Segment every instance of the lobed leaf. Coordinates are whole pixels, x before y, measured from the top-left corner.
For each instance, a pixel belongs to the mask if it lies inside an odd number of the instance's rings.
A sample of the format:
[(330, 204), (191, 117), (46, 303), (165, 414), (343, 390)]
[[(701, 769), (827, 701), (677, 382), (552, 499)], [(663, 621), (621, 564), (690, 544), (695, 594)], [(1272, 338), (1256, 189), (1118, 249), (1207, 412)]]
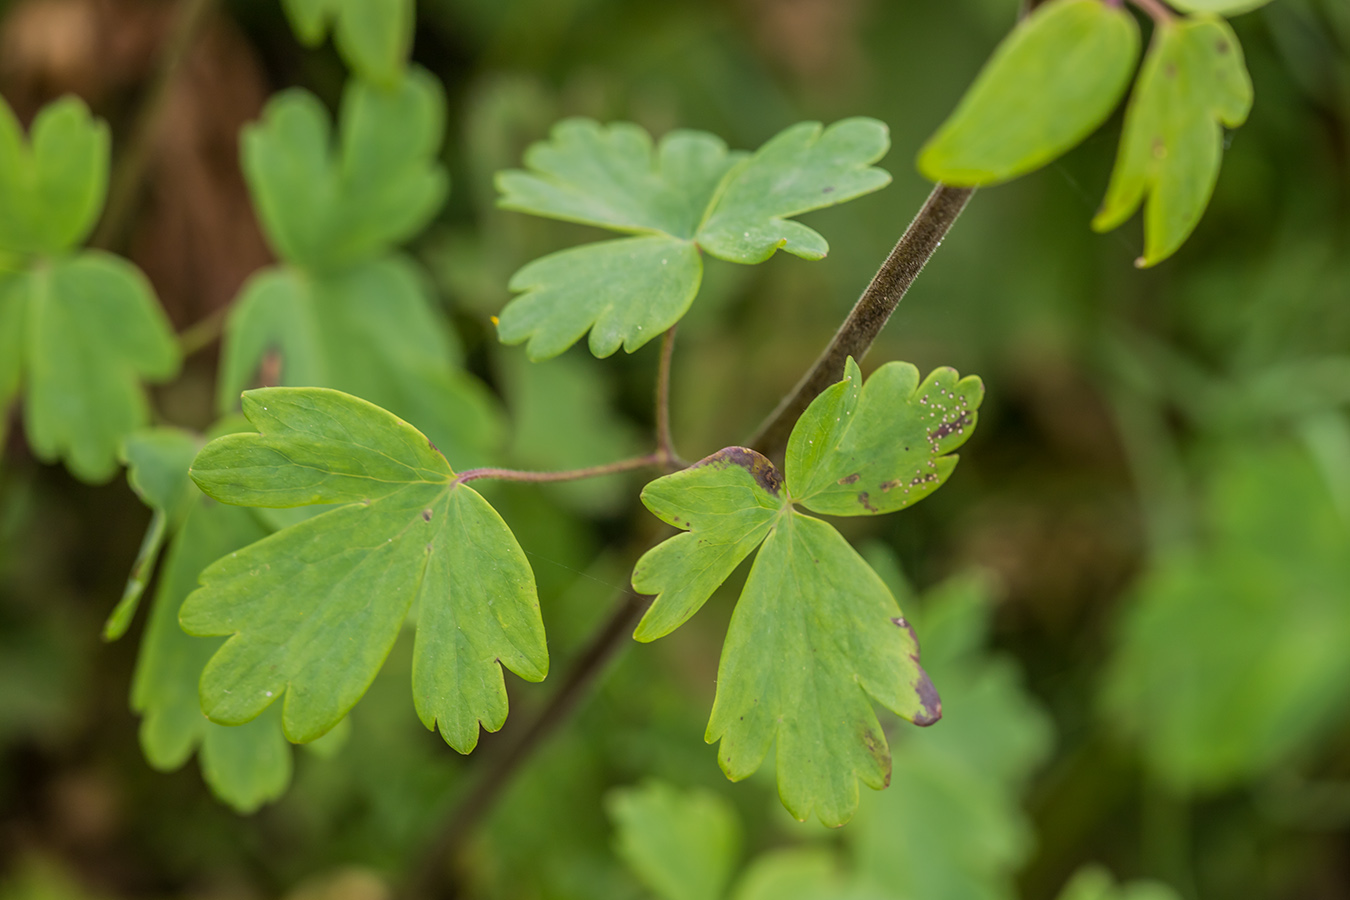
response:
[[(508, 345), (527, 341), (527, 355), (535, 361), (556, 357), (590, 331), (589, 349), (598, 358), (610, 356), (621, 347), (631, 353), (679, 321), (692, 303), (702, 278), (702, 264), (695, 244), (662, 236), (646, 236), (596, 243), (561, 251), (535, 260), (516, 272), (509, 284), (511, 290), (524, 292), (503, 309), (497, 326), (500, 339)], [(634, 293), (634, 285), (642, 285), (639, 293)]]
[(656, 596), (633, 634), (638, 641), (651, 641), (669, 634), (690, 618), (768, 534), (783, 511), (789, 506), (779, 473), (769, 460), (748, 448), (732, 447), (715, 453), (691, 467), (648, 484), (641, 494), (642, 502), (661, 520), (685, 531), (645, 553), (634, 568), (632, 580), (635, 591)]
[[(719, 742), (718, 763), (733, 781), (755, 772), (775, 742), (780, 797), (790, 812), (803, 820), (814, 811), (827, 825), (843, 824), (858, 805), (858, 780), (874, 788), (885, 787), (891, 772), (891, 753), (871, 705), (874, 701), (919, 725), (931, 724), (941, 716), (941, 702), (919, 660), (915, 637), (886, 584), (831, 525), (794, 511), (793, 502), (830, 514), (877, 513), (902, 508), (934, 490), (950, 472), (956, 459), (942, 455), (962, 444), (973, 427), (983, 388), (978, 381), (940, 368), (920, 385), (916, 369), (902, 364), (885, 365), (865, 383), (851, 358), (844, 379), (817, 397), (796, 425), (789, 441), (787, 479), (767, 459), (748, 448), (726, 448), (690, 468), (651, 482), (642, 492), (643, 503), (662, 520), (685, 531), (647, 552), (635, 566), (632, 582), (636, 591), (657, 595), (633, 635), (641, 641), (655, 640), (682, 625), (756, 548), (760, 547), (730, 624), (719, 667), (716, 696), (705, 739)], [(887, 482), (917, 478), (909, 492), (884, 490)], [(875, 484), (877, 503), (867, 500)]]
[(478, 379), (457, 369), (460, 353), (444, 321), (434, 313), (430, 296), (416, 268), (405, 257), (392, 256), (359, 263), (339, 272), (311, 274), (292, 267), (270, 268), (254, 276), (243, 289), (227, 322), (217, 400), (221, 413), (236, 409), (240, 392), (256, 383), (258, 371), (274, 367), (271, 377), (280, 385), (329, 387), (363, 397), (407, 419), (419, 421), (437, 446), (453, 457), (478, 465), (501, 440), (502, 424), (493, 399)]
[(721, 796), (706, 790), (681, 791), (664, 782), (649, 781), (640, 786), (612, 790), (606, 798), (606, 808), (616, 828), (615, 851), (661, 900), (714, 900), (723, 896), (741, 849), (741, 827), (733, 808)]
[(374, 405), (331, 389), (277, 388), (246, 392), (243, 410), (260, 433), (225, 436), (208, 444), (194, 464), (191, 477), (209, 495), (227, 502), (279, 507), (332, 502), (345, 504), (287, 528), (214, 563), (202, 575), (202, 588), (188, 598), (179, 617), (190, 634), (231, 636), (205, 667), (201, 683), (202, 708), (212, 720), (231, 725), (252, 720), (284, 694), (282, 721), (288, 739), (310, 741), (330, 730), (360, 698), (381, 666), (414, 602), (419, 605), (412, 689), (419, 717), (462, 753), (474, 749), (480, 727), (498, 730), (508, 713), (501, 664), (527, 680), (540, 681), (547, 673), (547, 654), (532, 573), (507, 525), (475, 491), (455, 481), (451, 467), (418, 430)]
[(0, 249), (26, 255), (59, 253), (80, 244), (94, 225), (105, 201), (108, 177), (109, 137), (107, 124), (93, 117), (82, 100), (69, 95), (42, 108), (32, 123), (31, 144), (25, 141), (19, 124), (8, 104), (0, 98)]
[(846, 875), (835, 854), (825, 847), (800, 847), (763, 853), (748, 867), (731, 896), (733, 900), (886, 900), (886, 896), (854, 881)]
[(329, 115), (316, 97), (297, 88), (280, 93), (268, 103), (261, 122), (246, 128), (242, 138), (242, 162), (255, 205), (270, 243), (281, 258), (316, 272), (337, 270), (382, 254), (419, 232), (443, 205), (449, 179), (436, 159), (444, 129), (444, 96), (436, 80), (422, 69), (411, 69), (389, 90), (354, 79), (343, 94), (339, 147), (332, 148)]
[[(63, 458), (74, 475), (88, 481), (105, 481), (116, 470), (118, 449), (123, 437), (147, 423), (148, 408), (140, 380), (164, 380), (176, 373), (179, 363), (178, 345), (146, 279), (135, 267), (121, 258), (90, 250), (79, 255), (62, 257), (10, 279), (0, 296), (0, 325), (23, 328), (24, 337), (4, 340), (13, 347), (22, 342), (22, 369), (26, 383), (25, 423), (29, 442), (37, 456), (47, 461)], [(10, 384), (19, 367), (10, 362), (6, 379)]]
[(290, 781), (291, 751), (281, 732), (279, 717), (271, 716), (237, 727), (220, 726), (203, 717), (196, 687), (202, 668), (223, 641), (192, 637), (181, 630), (177, 618), (182, 602), (196, 586), (199, 573), (215, 560), (266, 536), (267, 531), (249, 510), (225, 506), (201, 496), (188, 482), (186, 462), (179, 474), (191, 495), (184, 518), (176, 531), (158, 581), (132, 681), (131, 707), (142, 716), (139, 734), (142, 749), (151, 766), (162, 771), (178, 770), (197, 749), (204, 777), (213, 792), (238, 812), (247, 813), (280, 796)]
[(405, 70), (412, 44), (415, 24), (415, 9), (412, 0), (283, 0), (282, 6), (298, 38), (308, 46), (320, 45), (331, 29), (337, 47), (345, 62), (363, 78), (386, 87), (395, 85)]
[(1077, 870), (1058, 896), (1058, 900), (1179, 900), (1181, 895), (1174, 888), (1162, 882), (1150, 880), (1139, 880), (1118, 886), (1110, 871), (1099, 865), (1089, 864)]
[(953, 471), (958, 457), (949, 454), (965, 442), (977, 423), (977, 410), (983, 398), (983, 384), (975, 375), (959, 380), (955, 369), (937, 368), (920, 384), (917, 368), (897, 361), (882, 366), (864, 384), (858, 365), (849, 358), (844, 380), (828, 388), (804, 413), (791, 434), (785, 467), (792, 498), (815, 512), (832, 515), (875, 515), (905, 508), (936, 490)]
[(1160, 23), (1128, 107), (1118, 158), (1104, 202), (1092, 223), (1094, 230), (1105, 231), (1120, 226), (1145, 201), (1145, 252), (1136, 265), (1150, 267), (1172, 255), (1187, 239), (1200, 220), (1217, 181), (1223, 149), (1223, 125), (1235, 129), (1246, 120), (1254, 96), (1236, 35), (1221, 18), (1207, 16)]
[(952, 113), (920, 151), (917, 167), (929, 179), (959, 186), (981, 186), (1003, 182), (1035, 170), (1071, 149), (1107, 119), (1127, 87), (1139, 54), (1139, 34), (1136, 22), (1125, 8), (1098, 0), (1049, 0), (1023, 19), (1000, 44)]
[(941, 716), (941, 705), (930, 680), (918, 663), (918, 646), (888, 588), (836, 530), (819, 520), (788, 511), (763, 543), (731, 620), (718, 671), (717, 691), (705, 739), (720, 742), (717, 760), (728, 777), (738, 781), (756, 770), (775, 741), (779, 794), (787, 810), (802, 821), (814, 813), (827, 825), (841, 825), (851, 817), (858, 803), (858, 780), (877, 790), (889, 783), (891, 753), (872, 707), (873, 700), (918, 725), (932, 724)]
[(741, 264), (763, 262), (779, 248), (808, 259), (822, 258), (829, 249), (823, 237), (789, 217), (845, 201), (885, 186), (891, 177), (872, 166), (890, 146), (887, 128), (873, 119), (854, 118), (824, 128), (818, 123), (803, 123), (783, 131), (752, 155), (728, 151), (718, 138), (701, 132), (671, 131), (655, 148), (648, 133), (628, 122), (604, 126), (589, 120), (569, 119), (555, 127), (548, 141), (533, 145), (524, 156), (528, 169), (499, 172), (500, 207), (601, 227), (638, 236), (565, 250), (530, 263), (512, 277), (510, 289), (523, 293), (503, 308), (498, 334), (505, 343), (529, 342), (527, 352), (535, 361), (559, 355), (590, 330), (590, 351), (601, 358), (622, 347), (632, 353), (683, 317), (697, 293), (702, 275), (701, 251)]
[(730, 172), (695, 237), (700, 247), (718, 258), (746, 264), (764, 262), (780, 249), (806, 259), (822, 259), (829, 250), (825, 239), (812, 229), (790, 220), (793, 216), (845, 202), (885, 187), (892, 180), (888, 172), (871, 166), (885, 155), (890, 146), (888, 127), (874, 119), (857, 117), (840, 121), (826, 128), (815, 122), (799, 123), (778, 134)]

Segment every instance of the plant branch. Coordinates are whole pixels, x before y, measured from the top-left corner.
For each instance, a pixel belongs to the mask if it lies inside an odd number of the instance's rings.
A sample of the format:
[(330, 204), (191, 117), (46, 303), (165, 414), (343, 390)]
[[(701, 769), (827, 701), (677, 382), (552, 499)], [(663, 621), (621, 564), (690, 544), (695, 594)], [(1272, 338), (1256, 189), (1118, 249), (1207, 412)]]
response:
[(1160, 25), (1170, 23), (1175, 16), (1171, 9), (1166, 6), (1161, 0), (1131, 0), (1132, 4), (1152, 18), (1155, 23)]
[(861, 360), (910, 287), (965, 207), (975, 189), (954, 187), (938, 183), (825, 350), (789, 395), (784, 398), (751, 439), (748, 445), (766, 456), (774, 457), (785, 448), (791, 429), (813, 399), (825, 389), (842, 378), (847, 357)]
[(181, 0), (175, 23), (164, 47), (154, 79), (138, 112), (125, 148), (112, 174), (104, 213), (90, 241), (90, 246), (113, 251), (123, 242), (132, 219), (148, 168), (155, 140), (167, 108), (174, 79), (196, 41), (218, 0)]
[(501, 753), (492, 758), (489, 767), (459, 802), (451, 815), (448, 826), (428, 849), (420, 868), (408, 886), (408, 896), (420, 900), (455, 897), (458, 892), (453, 884), (445, 885), (446, 868), (457, 857), (465, 841), (498, 799), (516, 773), (548, 737), (567, 719), (594, 681), (624, 644), (624, 639), (631, 631), (651, 601), (650, 597), (626, 591), (602, 627), (571, 663), (562, 683), (533, 721), (516, 737), (512, 731), (509, 742)]
[(227, 304), (216, 309), (198, 321), (188, 326), (177, 335), (178, 342), (182, 356), (188, 357), (204, 349), (221, 337), (231, 307)]
[(486, 479), (530, 483), (543, 483), (579, 480), (620, 473), (646, 467), (665, 465), (669, 459), (658, 450), (642, 456), (629, 458), (609, 463), (579, 469), (552, 471), (530, 471), (491, 467), (485, 467), (466, 470), (454, 477), (453, 484), (460, 484), (482, 479)]
[(680, 458), (674, 448), (670, 422), (670, 391), (671, 367), (676, 329), (674, 325), (663, 334), (656, 386), (655, 411), (657, 447), (657, 454), (663, 457), (663, 462), (668, 469), (684, 468), (687, 464)]

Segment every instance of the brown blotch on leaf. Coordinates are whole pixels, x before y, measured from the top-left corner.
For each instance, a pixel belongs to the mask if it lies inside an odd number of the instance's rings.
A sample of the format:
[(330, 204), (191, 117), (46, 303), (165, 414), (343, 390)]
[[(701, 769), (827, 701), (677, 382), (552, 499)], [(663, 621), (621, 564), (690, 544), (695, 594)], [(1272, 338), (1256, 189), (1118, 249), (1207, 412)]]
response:
[(940, 698), (931, 680), (926, 671), (920, 669), (919, 677), (915, 684), (915, 689), (920, 699), (921, 709), (912, 720), (914, 725), (921, 727), (928, 727), (940, 720), (942, 715), (942, 707)]
[(902, 481), (898, 479), (894, 479), (883, 482), (880, 486), (883, 492), (887, 492), (902, 485)]
[(858, 481), (861, 473), (855, 472), (838, 480), (838, 484), (843, 485), (847, 485), (852, 484)]
[(929, 433), (930, 440), (940, 440), (972, 424), (973, 420), (970, 414), (967, 413), (950, 422), (944, 422), (936, 429)]
[(433, 513), (432, 509), (428, 508), (422, 511), (421, 515), (425, 522), (430, 522), (432, 519)]
[(868, 492), (864, 491), (859, 493), (857, 497), (859, 504), (869, 511), (872, 512), (878, 512), (877, 508), (870, 503), (870, 497)]
[(722, 449), (698, 462), (692, 468), (707, 466), (720, 466), (735, 465), (745, 469), (760, 487), (774, 496), (779, 496), (784, 480), (782, 475), (770, 460), (753, 449), (737, 446)]

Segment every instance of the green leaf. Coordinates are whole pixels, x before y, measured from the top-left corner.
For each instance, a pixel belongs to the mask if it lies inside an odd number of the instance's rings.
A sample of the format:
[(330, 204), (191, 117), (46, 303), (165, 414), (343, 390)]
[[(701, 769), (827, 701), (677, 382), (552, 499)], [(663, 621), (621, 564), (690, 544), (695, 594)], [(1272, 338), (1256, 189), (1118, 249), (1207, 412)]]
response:
[(731, 621), (718, 670), (716, 698), (704, 740), (720, 742), (717, 760), (730, 779), (741, 780), (757, 770), (775, 740), (779, 795), (788, 811), (803, 821), (813, 812), (827, 825), (841, 825), (851, 817), (858, 803), (858, 780), (877, 790), (889, 783), (891, 753), (872, 707), (873, 700), (918, 725), (933, 724), (942, 710), (931, 681), (918, 663), (918, 646), (887, 587), (835, 529), (822, 521), (789, 511), (782, 515), (757, 556)]
[(1343, 650), (1350, 637), (1350, 528), (1323, 476), (1306, 452), (1293, 446), (1267, 445), (1228, 452), (1213, 465), (1205, 509), (1211, 538), (1197, 552), (1155, 560), (1132, 592), (1102, 696), (1104, 713), (1140, 746), (1147, 769), (1178, 792), (1209, 793), (1240, 784), (1304, 754), (1342, 721), (1350, 693), (1350, 664)]
[[(22, 341), (21, 366), (26, 388), (25, 417), (27, 436), (35, 454), (46, 461), (62, 458), (75, 476), (87, 481), (104, 481), (116, 471), (118, 447), (125, 436), (146, 423), (149, 410), (140, 380), (165, 380), (176, 373), (179, 363), (178, 345), (146, 279), (134, 266), (120, 258), (93, 250), (81, 254), (57, 258), (10, 279), (0, 299), (0, 327), (23, 326), (24, 338), (16, 339), (12, 333), (2, 342), (13, 346)], [(16, 366), (9, 362), (5, 379), (12, 379)]]
[(308, 46), (319, 46), (331, 28), (338, 49), (346, 63), (361, 76), (383, 86), (394, 86), (404, 71), (412, 44), (415, 22), (414, 4), (409, 0), (283, 0), (283, 7), (298, 38)]
[(657, 596), (635, 630), (634, 638), (646, 642), (665, 636), (680, 626), (702, 607), (713, 592), (766, 537), (781, 513), (790, 506), (783, 493), (781, 476), (769, 460), (749, 449), (732, 447), (717, 452), (689, 468), (649, 483), (641, 494), (642, 502), (661, 520), (685, 531), (645, 553), (635, 566), (632, 581), (635, 591)]
[(844, 119), (826, 129), (814, 122), (800, 123), (781, 132), (733, 170), (713, 202), (696, 236), (699, 246), (715, 257), (746, 264), (764, 262), (779, 248), (805, 259), (821, 259), (828, 253), (828, 244), (818, 232), (789, 219), (793, 216), (841, 203), (884, 188), (891, 180), (889, 173), (871, 166), (885, 155), (890, 145), (888, 128), (873, 118)]
[(1118, 886), (1110, 872), (1102, 866), (1093, 864), (1081, 867), (1072, 877), (1058, 896), (1058, 900), (1180, 900), (1181, 895), (1171, 887), (1161, 882), (1146, 880), (1137, 881)]
[(1173, 7), (1184, 12), (1198, 14), (1210, 13), (1229, 17), (1254, 10), (1265, 6), (1271, 0), (1169, 0), (1169, 4)]
[(844, 380), (828, 388), (805, 412), (791, 434), (785, 466), (794, 501), (822, 514), (845, 516), (882, 514), (905, 508), (933, 492), (948, 478), (958, 459), (949, 454), (964, 443), (977, 423), (977, 410), (983, 398), (983, 384), (975, 375), (959, 380), (955, 369), (937, 368), (920, 385), (918, 369), (906, 363), (892, 362), (881, 367), (864, 384), (858, 365), (849, 358)]
[(1130, 217), (1148, 195), (1144, 219), (1145, 251), (1137, 265), (1148, 268), (1169, 257), (1184, 243), (1199, 222), (1217, 181), (1224, 144), (1223, 127), (1237, 128), (1246, 120), (1254, 96), (1238, 39), (1224, 20), (1208, 16), (1159, 23), (1127, 111), (1119, 155), (1105, 199), (1092, 224), (1098, 232), (1113, 229)]
[(617, 830), (616, 852), (661, 900), (715, 900), (723, 895), (740, 852), (741, 828), (733, 808), (721, 796), (706, 790), (681, 791), (665, 782), (649, 781), (638, 787), (612, 790), (606, 798), (606, 808)]
[(132, 434), (124, 442), (120, 458), (128, 467), (128, 482), (143, 502), (154, 511), (121, 597), (105, 624), (103, 636), (106, 641), (119, 640), (129, 628), (171, 525), (176, 528), (187, 511), (189, 498), (197, 492), (192, 489), (187, 475), (188, 467), (201, 445), (192, 433), (177, 428), (154, 428)]
[(718, 138), (701, 132), (671, 131), (654, 147), (648, 133), (628, 122), (604, 126), (589, 120), (569, 119), (555, 127), (549, 141), (533, 145), (524, 156), (528, 169), (498, 173), (499, 206), (537, 215), (596, 226), (639, 236), (565, 250), (530, 263), (512, 277), (511, 290), (525, 292), (504, 307), (498, 333), (505, 343), (529, 342), (527, 353), (536, 361), (558, 355), (591, 330), (590, 350), (602, 358), (622, 347), (631, 353), (678, 321), (692, 304), (702, 277), (701, 252), (739, 263), (761, 263), (780, 248), (807, 259), (821, 259), (829, 249), (823, 237), (789, 217), (849, 200), (887, 185), (891, 176), (870, 166), (886, 152), (890, 140), (884, 123), (857, 117), (824, 128), (818, 123), (801, 123), (780, 133), (752, 155), (728, 151)]
[[(690, 468), (652, 482), (643, 490), (642, 501), (660, 519), (685, 531), (650, 550), (635, 565), (632, 582), (638, 592), (657, 595), (633, 635), (646, 642), (672, 632), (697, 611), (743, 560), (760, 547), (730, 624), (719, 667), (715, 700), (705, 739), (720, 742), (718, 763), (733, 781), (755, 772), (776, 740), (778, 791), (789, 812), (803, 820), (814, 811), (826, 825), (843, 824), (858, 806), (857, 780), (879, 790), (891, 776), (890, 750), (872, 708), (873, 701), (917, 724), (931, 724), (941, 716), (941, 703), (919, 660), (915, 637), (886, 584), (831, 525), (794, 511), (794, 501), (826, 513), (882, 512), (900, 508), (931, 492), (950, 472), (955, 460), (941, 455), (963, 442), (973, 428), (982, 392), (978, 378), (961, 379), (950, 369), (937, 370), (920, 386), (914, 367), (894, 363), (882, 367), (866, 384), (850, 358), (845, 379), (821, 394), (801, 417), (790, 439), (787, 482), (769, 460), (748, 448), (726, 448)], [(861, 505), (859, 487), (874, 484), (897, 499)], [(921, 479), (910, 496), (884, 490), (884, 484), (900, 477)], [(917, 460), (935, 463), (912, 475)]]
[(500, 663), (527, 680), (540, 681), (547, 673), (547, 654), (532, 573), (509, 528), (479, 494), (456, 481), (449, 464), (418, 430), (372, 404), (330, 389), (273, 388), (244, 394), (244, 414), (261, 433), (230, 435), (209, 443), (194, 462), (192, 478), (209, 496), (235, 504), (280, 507), (339, 502), (344, 505), (279, 532), (215, 563), (202, 574), (202, 588), (187, 599), (180, 616), (185, 629), (197, 635), (233, 635), (207, 665), (200, 684), (204, 712), (214, 721), (229, 724), (250, 721), (284, 694), (283, 725), (287, 737), (296, 742), (312, 741), (332, 728), (360, 698), (381, 666), (414, 602), (419, 604), (413, 676), (414, 701), (420, 718), (462, 753), (475, 747), (480, 727), (500, 729), (508, 710)]
[(0, 446), (4, 445), (10, 408), (20, 392), (26, 339), (25, 315), (26, 309), (25, 278), (7, 273), (0, 273)]
[[(218, 504), (187, 485), (191, 496), (186, 515), (175, 533), (157, 585), (132, 682), (131, 708), (142, 716), (139, 734), (142, 749), (151, 766), (162, 771), (177, 770), (200, 747), (202, 772), (212, 792), (242, 814), (250, 812), (283, 794), (291, 774), (291, 753), (275, 715), (233, 728), (212, 723), (202, 715), (196, 684), (204, 666), (223, 641), (191, 637), (179, 628), (178, 615), (182, 602), (196, 586), (199, 573), (212, 562), (268, 534), (250, 511)], [(187, 464), (185, 460), (180, 476), (187, 483)]]
[(1020, 22), (998, 47), (949, 118), (919, 152), (918, 170), (931, 180), (965, 186), (981, 186), (1003, 182), (1035, 170), (1073, 148), (1107, 119), (1126, 89), (1139, 54), (1139, 29), (1129, 12), (1121, 6), (1096, 0), (1049, 0)]
[(885, 896), (860, 885), (851, 884), (834, 854), (824, 848), (811, 847), (775, 851), (759, 856), (742, 877), (732, 895), (732, 900), (888, 900)]
[(940, 728), (904, 732), (895, 742), (891, 783), (887, 791), (863, 808), (845, 833), (861, 875), (892, 897), (958, 897), (973, 900), (1007, 900), (1016, 896), (1015, 874), (1034, 848), (1034, 832), (1021, 803), (1030, 774), (1049, 757), (1053, 729), (1048, 714), (1023, 686), (1020, 671), (1010, 659), (990, 656), (986, 648), (994, 602), (982, 578), (956, 577), (927, 592), (914, 611), (924, 635), (924, 666), (943, 689), (943, 722)]
[(505, 344), (528, 341), (526, 352), (532, 360), (544, 360), (559, 355), (590, 330), (589, 349), (598, 358), (610, 356), (622, 346), (630, 354), (680, 320), (693, 302), (701, 280), (702, 264), (697, 247), (691, 242), (663, 236), (650, 236), (595, 243), (545, 256), (526, 265), (510, 279), (510, 290), (524, 292), (505, 307), (498, 322), (498, 335)]
[(70, 95), (45, 106), (33, 121), (30, 146), (25, 142), (18, 122), (8, 104), (0, 98), (0, 249), (21, 254), (56, 254), (80, 244), (94, 225), (105, 200), (108, 179), (109, 137), (107, 124), (91, 116), (83, 101)]
[(242, 162), (255, 205), (270, 243), (283, 260), (317, 271), (337, 270), (386, 252), (418, 233), (443, 205), (449, 180), (436, 159), (444, 131), (444, 97), (438, 82), (422, 69), (412, 69), (388, 91), (356, 79), (350, 82), (342, 98), (340, 146), (332, 148), (329, 117), (321, 103), (310, 93), (295, 89), (278, 94), (268, 103), (261, 122), (245, 129), (242, 140)]
[(435, 314), (421, 275), (406, 257), (394, 256), (361, 263), (336, 273), (310, 274), (293, 267), (270, 268), (254, 276), (243, 289), (227, 323), (217, 400), (221, 413), (236, 409), (240, 392), (256, 383), (259, 370), (279, 361), (278, 383), (289, 386), (326, 386), (359, 396), (419, 423), (446, 455), (467, 466), (481, 464), (501, 440), (503, 426), (494, 400), (478, 379), (458, 369), (459, 351), (447, 323)]

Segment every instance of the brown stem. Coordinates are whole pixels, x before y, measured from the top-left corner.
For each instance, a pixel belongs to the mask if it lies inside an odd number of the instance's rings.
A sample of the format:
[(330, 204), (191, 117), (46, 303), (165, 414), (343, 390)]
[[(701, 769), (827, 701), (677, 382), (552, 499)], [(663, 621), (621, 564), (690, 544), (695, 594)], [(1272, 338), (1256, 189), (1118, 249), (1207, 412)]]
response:
[(870, 283), (823, 353), (794, 389), (761, 425), (748, 445), (766, 456), (775, 457), (785, 448), (791, 429), (813, 399), (829, 386), (842, 378), (847, 357), (862, 358), (926, 263), (932, 256), (974, 192), (974, 188), (959, 188), (938, 183), (923, 206)]
[(491, 467), (476, 468), (463, 471), (454, 478), (453, 483), (458, 484), (484, 479), (531, 483), (543, 483), (579, 480), (620, 473), (646, 467), (663, 465), (669, 460), (659, 450), (646, 455), (579, 469), (554, 471), (530, 471)]
[(90, 241), (91, 247), (114, 251), (124, 240), (133, 216), (150, 160), (157, 133), (167, 108), (173, 81), (216, 4), (217, 0), (181, 0), (176, 21), (164, 48), (155, 77), (138, 112), (129, 138), (111, 177), (107, 204), (98, 226)]
[(676, 330), (676, 326), (671, 326), (663, 336), (657, 377), (655, 405), (657, 448), (657, 454), (663, 456), (663, 461), (668, 469), (686, 468), (687, 464), (679, 456), (674, 448), (670, 420), (670, 392), (671, 366)]
[(570, 665), (562, 683), (535, 719), (517, 737), (513, 732), (502, 752), (492, 758), (487, 769), (455, 807), (448, 826), (428, 849), (420, 868), (408, 886), (406, 895), (417, 900), (447, 900), (458, 895), (456, 886), (447, 880), (447, 868), (459, 854), (465, 841), (498, 799), (522, 765), (568, 717), (594, 681), (619, 650), (650, 602), (650, 598), (626, 591), (605, 623)]

